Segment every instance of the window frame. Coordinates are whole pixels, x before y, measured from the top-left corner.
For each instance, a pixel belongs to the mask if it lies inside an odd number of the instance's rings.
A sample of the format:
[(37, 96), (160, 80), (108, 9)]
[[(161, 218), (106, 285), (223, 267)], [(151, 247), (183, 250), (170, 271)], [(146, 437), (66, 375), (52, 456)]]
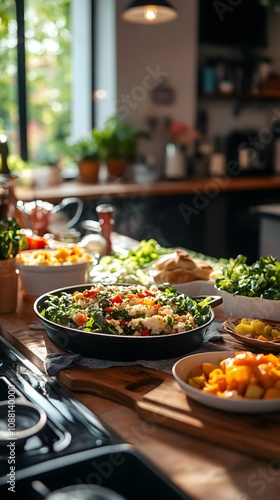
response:
[[(19, 119), (19, 142), (20, 156), (24, 161), (28, 161), (29, 157), (28, 150), (28, 136), (27, 132), (28, 120), (28, 103), (27, 96), (26, 73), (25, 35), (25, 6), (24, 4), (25, 0), (15, 0), (16, 17), (17, 25), (17, 92)], [(94, 91), (95, 71), (94, 72), (95, 64), (94, 57), (95, 51), (94, 49), (95, 45), (94, 41), (96, 4), (96, 0), (89, 0), (90, 18), (90, 28), (91, 32), (89, 49), (90, 53), (89, 62), (90, 66), (89, 73), (91, 81), (89, 82), (91, 92), (88, 98), (91, 103), (90, 110), (90, 128), (94, 128), (95, 105), (92, 96)], [(73, 99), (77, 98), (74, 94)]]

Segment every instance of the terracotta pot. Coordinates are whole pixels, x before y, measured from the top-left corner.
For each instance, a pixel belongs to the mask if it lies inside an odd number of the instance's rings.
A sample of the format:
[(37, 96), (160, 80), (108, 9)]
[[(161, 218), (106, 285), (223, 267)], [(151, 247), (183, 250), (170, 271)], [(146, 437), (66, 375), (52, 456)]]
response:
[(16, 268), (16, 258), (12, 258), (14, 259), (0, 260), (0, 313), (10, 313), (15, 311), (17, 307), (18, 280), (18, 274)]
[(87, 182), (97, 182), (98, 178), (100, 165), (99, 161), (89, 160), (84, 160), (80, 162), (79, 163), (79, 171), (81, 180)]
[(117, 177), (121, 177), (124, 175), (127, 164), (127, 161), (123, 159), (109, 159), (107, 160), (107, 164), (108, 174), (111, 176)]

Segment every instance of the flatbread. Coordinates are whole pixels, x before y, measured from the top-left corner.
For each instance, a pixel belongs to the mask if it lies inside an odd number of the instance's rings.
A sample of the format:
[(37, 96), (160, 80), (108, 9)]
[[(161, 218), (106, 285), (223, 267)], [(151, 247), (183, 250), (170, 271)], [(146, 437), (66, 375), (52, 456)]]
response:
[(154, 277), (155, 283), (163, 283), (167, 282), (171, 284), (177, 284), (189, 282), (197, 280), (208, 280), (210, 275), (213, 270), (212, 266), (203, 260), (193, 259), (187, 251), (179, 249), (175, 249), (174, 252), (165, 255), (159, 258), (154, 267), (157, 272), (155, 273)]

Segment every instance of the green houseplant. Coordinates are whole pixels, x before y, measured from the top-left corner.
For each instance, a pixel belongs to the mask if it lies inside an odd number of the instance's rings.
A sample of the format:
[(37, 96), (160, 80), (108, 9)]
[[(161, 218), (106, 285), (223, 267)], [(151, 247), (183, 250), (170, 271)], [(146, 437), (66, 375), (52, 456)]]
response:
[(84, 138), (77, 141), (77, 142), (70, 146), (70, 154), (73, 160), (77, 162), (81, 179), (87, 182), (96, 182), (98, 178), (99, 170), (100, 166), (101, 154), (100, 150), (102, 134), (98, 129), (92, 129), (90, 138)]
[(116, 114), (106, 120), (102, 132), (101, 147), (102, 155), (107, 164), (108, 171), (109, 175), (116, 176), (122, 176), (127, 164), (135, 159), (137, 153), (138, 143), (141, 138), (146, 139), (150, 137), (147, 132), (140, 130), (133, 126), (123, 122)]
[(0, 277), (1, 275), (0, 284), (0, 313), (7, 313), (15, 311), (17, 304), (18, 276), (16, 268), (16, 256), (18, 252), (27, 248), (27, 242), (25, 236), (21, 231), (21, 228), (14, 218), (9, 218), (0, 220)]

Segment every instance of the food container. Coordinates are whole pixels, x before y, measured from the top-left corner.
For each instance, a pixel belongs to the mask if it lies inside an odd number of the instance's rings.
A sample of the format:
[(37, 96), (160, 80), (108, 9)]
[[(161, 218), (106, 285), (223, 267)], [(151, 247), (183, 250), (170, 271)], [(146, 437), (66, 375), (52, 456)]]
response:
[(216, 351), (214, 352), (208, 352), (191, 355), (181, 359), (174, 364), (172, 371), (174, 377), (182, 389), (187, 395), (190, 398), (206, 406), (220, 410), (236, 413), (250, 413), (254, 414), (268, 413), (280, 410), (280, 398), (265, 399), (226, 398), (207, 393), (188, 384), (187, 379), (188, 373), (204, 363), (208, 363), (219, 364), (221, 360), (234, 357), (235, 355), (235, 351)]
[[(191, 330), (178, 333), (164, 335), (144, 336), (114, 335), (105, 333), (87, 332), (81, 330), (63, 326), (43, 317), (41, 313), (45, 308), (50, 294), (59, 296), (64, 292), (72, 294), (76, 291), (81, 292), (91, 288), (91, 284), (59, 289), (43, 295), (36, 300), (34, 304), (34, 310), (36, 314), (42, 322), (50, 339), (58, 346), (66, 351), (78, 353), (86, 357), (122, 361), (129, 361), (145, 359), (168, 359), (181, 356), (197, 348), (203, 341), (207, 329), (213, 321), (215, 317), (213, 309), (211, 311), (211, 318), (204, 324)], [(213, 307), (221, 303), (221, 297), (216, 297), (208, 304)]]
[(252, 317), (280, 321), (280, 300), (273, 300), (265, 299), (257, 297), (251, 297), (240, 295), (234, 295), (230, 293), (215, 287), (217, 293), (222, 297), (223, 301), (223, 307), (225, 312), (228, 317), (240, 318), (245, 317)]
[[(25, 251), (18, 255), (16, 264), (24, 294), (35, 296), (39, 296), (51, 290), (61, 287), (83, 284), (88, 282), (89, 274), (93, 266), (96, 262), (95, 256), (85, 252), (81, 249), (78, 250), (78, 256), (76, 261), (51, 264), (52, 256), (57, 255), (60, 248), (37, 251)], [(38, 258), (38, 264), (31, 264), (34, 255), (45, 254), (50, 256), (50, 264), (40, 264)]]

